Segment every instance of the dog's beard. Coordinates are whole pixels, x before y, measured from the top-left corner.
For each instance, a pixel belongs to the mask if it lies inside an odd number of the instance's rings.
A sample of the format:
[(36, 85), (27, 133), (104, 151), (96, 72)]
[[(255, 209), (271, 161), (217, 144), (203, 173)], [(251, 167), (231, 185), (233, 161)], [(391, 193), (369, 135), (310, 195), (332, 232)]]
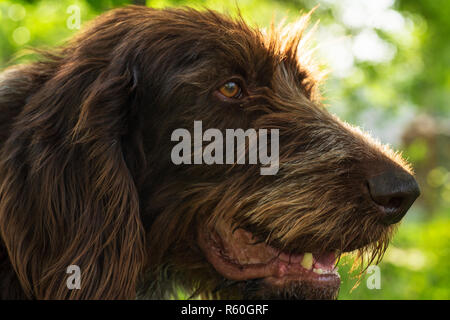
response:
[[(340, 286), (340, 279), (336, 266), (342, 253), (356, 250), (359, 254), (359, 259), (354, 260), (360, 262), (360, 267), (378, 262), (387, 246), (392, 231), (390, 227), (383, 227), (380, 235), (367, 243), (365, 238), (361, 238), (361, 247), (348, 247), (341, 250), (331, 247), (321, 251), (305, 252), (294, 252), (284, 251), (254, 238), (251, 232), (241, 229), (233, 230), (228, 224), (216, 223), (214, 231), (199, 233), (199, 243), (208, 260), (220, 275), (228, 279), (228, 286), (234, 289), (231, 297), (243, 299), (281, 299), (285, 300), (336, 299), (338, 295)], [(227, 290), (215, 290), (221, 297), (223, 292), (228, 297)]]
[(251, 300), (267, 299), (268, 300), (333, 300), (337, 298), (339, 291), (339, 285), (338, 283), (334, 286), (317, 287), (317, 285), (307, 281), (292, 281), (280, 287), (268, 284), (264, 279), (255, 279), (241, 282), (239, 286), (241, 290), (242, 299)]

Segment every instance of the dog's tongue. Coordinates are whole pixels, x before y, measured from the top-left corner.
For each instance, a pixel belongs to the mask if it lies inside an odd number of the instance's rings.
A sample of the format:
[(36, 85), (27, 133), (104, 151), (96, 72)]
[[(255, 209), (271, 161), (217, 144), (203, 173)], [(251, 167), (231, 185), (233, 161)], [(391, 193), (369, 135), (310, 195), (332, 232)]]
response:
[(315, 268), (319, 268), (325, 270), (333, 270), (334, 267), (336, 262), (336, 256), (334, 252), (327, 252), (318, 254), (314, 253), (313, 255), (314, 259), (314, 266)]

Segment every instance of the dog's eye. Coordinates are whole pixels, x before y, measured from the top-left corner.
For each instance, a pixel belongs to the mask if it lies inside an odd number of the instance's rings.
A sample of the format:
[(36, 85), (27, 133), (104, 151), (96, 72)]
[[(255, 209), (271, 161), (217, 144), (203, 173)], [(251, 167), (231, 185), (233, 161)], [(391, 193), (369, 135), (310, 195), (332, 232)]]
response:
[(240, 86), (235, 82), (234, 81), (230, 81), (226, 83), (219, 88), (219, 92), (224, 96), (228, 98), (237, 99), (239, 99), (240, 98), (242, 94), (242, 90)]

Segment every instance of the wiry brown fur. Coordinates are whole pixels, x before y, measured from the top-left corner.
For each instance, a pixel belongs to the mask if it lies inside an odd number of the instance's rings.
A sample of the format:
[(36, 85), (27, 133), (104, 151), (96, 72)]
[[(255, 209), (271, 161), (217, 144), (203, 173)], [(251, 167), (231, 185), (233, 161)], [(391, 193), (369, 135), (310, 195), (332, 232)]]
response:
[[(286, 28), (272, 28), (265, 34), (246, 25), (241, 18), (235, 20), (212, 11), (199, 12), (191, 9), (156, 10), (140, 7), (128, 7), (103, 14), (66, 46), (44, 57), (40, 62), (10, 69), (0, 76), (0, 298), (87, 298), (92, 299), (135, 298), (139, 286), (139, 296), (151, 298), (175, 297), (180, 287), (190, 294), (208, 297), (296, 297), (295, 288), (276, 293), (265, 291), (257, 279), (236, 284), (220, 275), (206, 260), (197, 242), (198, 232), (206, 232), (222, 221), (232, 221), (232, 226), (250, 230), (257, 239), (289, 252), (308, 252), (333, 249), (343, 252), (358, 249), (370, 252), (375, 260), (383, 255), (393, 228), (379, 223), (379, 214), (363, 192), (365, 178), (388, 166), (408, 168), (399, 157), (358, 130), (333, 117), (321, 106), (318, 89), (319, 77), (300, 42), (309, 16)], [(171, 148), (170, 133), (177, 128), (192, 128), (194, 120), (203, 120), (203, 128), (275, 128), (280, 129), (280, 170), (276, 176), (261, 176), (256, 165), (174, 165), (170, 160)], [(225, 80), (236, 75), (243, 77), (248, 96), (236, 103), (223, 103), (211, 95)], [(65, 267), (78, 264), (82, 271), (82, 290), (67, 290)]]

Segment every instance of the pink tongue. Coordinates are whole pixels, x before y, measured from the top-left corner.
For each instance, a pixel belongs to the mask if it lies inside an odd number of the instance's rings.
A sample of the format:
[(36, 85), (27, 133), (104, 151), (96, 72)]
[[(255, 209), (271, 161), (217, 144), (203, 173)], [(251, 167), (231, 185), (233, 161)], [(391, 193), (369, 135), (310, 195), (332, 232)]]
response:
[(317, 254), (313, 254), (314, 260), (314, 268), (318, 268), (326, 270), (332, 270), (334, 267), (336, 262), (335, 253), (333, 252), (326, 252), (328, 253)]

